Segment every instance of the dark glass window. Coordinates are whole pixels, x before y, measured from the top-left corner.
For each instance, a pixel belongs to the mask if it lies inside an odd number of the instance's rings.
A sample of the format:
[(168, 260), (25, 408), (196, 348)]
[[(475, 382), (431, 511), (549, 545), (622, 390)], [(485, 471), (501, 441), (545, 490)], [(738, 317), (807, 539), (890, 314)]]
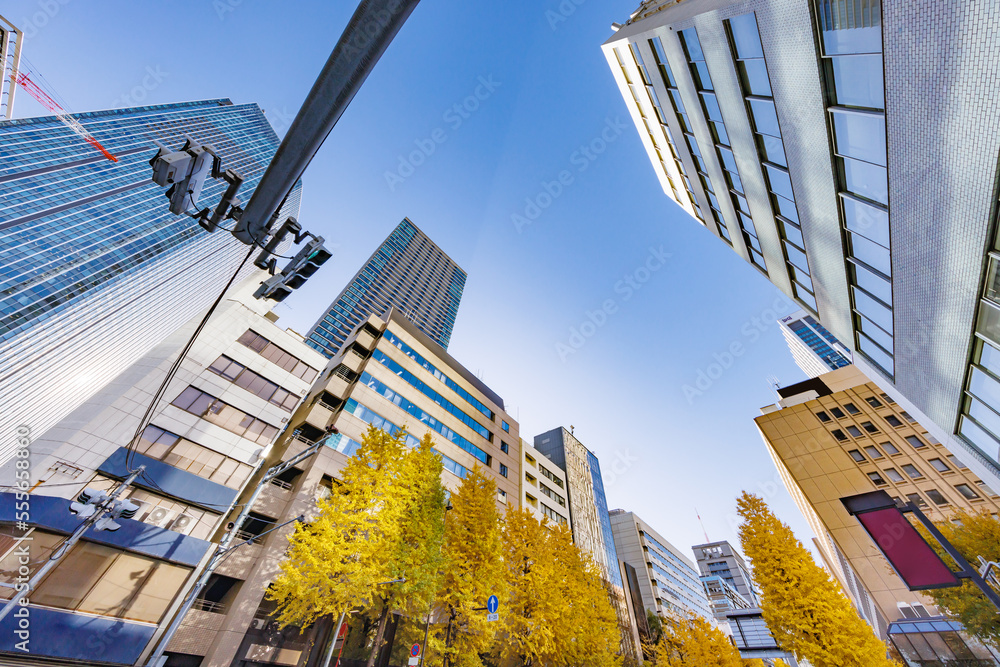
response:
[(936, 489), (929, 489), (924, 491), (935, 505), (941, 506), (949, 504), (949, 501)]
[(870, 472), (866, 474), (876, 486), (884, 486), (888, 483), (876, 472)]
[(861, 431), (856, 426), (852, 425), (847, 425), (846, 429), (850, 435), (856, 438), (862, 437)]
[(839, 441), (847, 441), (848, 437), (846, 435), (842, 430), (838, 429), (834, 429), (831, 434)]
[(912, 446), (916, 449), (920, 449), (927, 446), (920, 438), (914, 435), (904, 436), (911, 446)]
[(887, 415), (885, 418), (887, 422), (891, 426), (895, 428), (902, 427), (903, 423), (899, 419), (893, 415)]
[(874, 408), (879, 408), (883, 407), (882, 403), (878, 399), (874, 397), (867, 397), (865, 400)]
[(843, 419), (846, 415), (839, 407), (834, 407), (830, 409), (831, 414), (838, 419)]
[(866, 421), (861, 424), (866, 432), (873, 433), (878, 433), (879, 429), (870, 421)]
[(942, 472), (948, 472), (952, 469), (939, 458), (931, 459), (930, 458), (929, 462), (937, 471)]
[(922, 472), (912, 464), (903, 464), (901, 467), (908, 476), (913, 479), (918, 479), (923, 477)]
[(846, 409), (848, 413), (854, 415), (859, 414), (860, 410), (856, 406), (855, 404), (849, 402), (844, 404), (844, 408)]
[(956, 490), (958, 490), (966, 499), (971, 500), (980, 498), (979, 494), (974, 491), (969, 485), (963, 483), (955, 486)]
[(874, 446), (865, 446), (865, 452), (873, 459), (878, 459), (883, 458), (882, 453)]

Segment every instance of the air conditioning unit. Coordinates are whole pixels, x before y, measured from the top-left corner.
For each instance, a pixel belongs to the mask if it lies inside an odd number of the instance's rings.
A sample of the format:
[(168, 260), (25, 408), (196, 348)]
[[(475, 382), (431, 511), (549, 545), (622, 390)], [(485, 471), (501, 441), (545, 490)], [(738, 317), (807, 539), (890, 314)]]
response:
[(251, 624), (252, 628), (259, 630), (263, 630), (267, 626), (268, 620), (267, 618), (254, 618)]

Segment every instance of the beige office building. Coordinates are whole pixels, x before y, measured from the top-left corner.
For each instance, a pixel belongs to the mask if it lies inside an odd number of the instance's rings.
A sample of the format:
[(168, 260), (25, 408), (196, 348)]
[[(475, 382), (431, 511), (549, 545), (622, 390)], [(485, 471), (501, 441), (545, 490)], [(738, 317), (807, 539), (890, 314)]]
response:
[[(396, 310), (381, 317), (371, 316), (351, 333), (318, 378), (268, 461), (289, 460), (322, 438), (328, 426), (336, 426), (340, 433), (328, 438), (318, 452), (269, 485), (253, 508), (253, 521), (244, 528), (250, 536), (302, 514), (308, 517), (315, 512), (317, 498), (326, 494), (371, 424), (393, 433), (404, 427), (411, 442), (429, 432), (444, 463), (443, 481), (446, 488), (455, 491), (468, 471), (477, 466), (496, 480), (498, 507), (517, 506), (520, 495), (521, 459), (518, 425), (505, 411), (503, 400)], [(225, 561), (216, 574), (217, 585), (228, 587), (223, 604), (190, 612), (169, 648), (176, 664), (196, 664), (202, 667), (241, 667), (265, 663), (293, 666), (306, 664), (328, 642), (332, 623), (325, 618), (299, 634), (295, 629), (279, 630), (269, 617), (274, 608), (263, 595), (277, 573), (291, 526), (274, 532)]]
[(995, 516), (1000, 508), (1000, 497), (925, 429), (854, 366), (848, 366), (778, 391), (782, 398), (777, 405), (767, 406), (755, 421), (784, 483), (818, 538), (815, 542), (829, 570), (835, 575), (863, 617), (871, 623), (880, 637), (886, 638), (889, 623), (939, 614), (930, 598), (907, 589), (857, 520), (849, 515), (839, 498), (883, 489), (897, 500), (914, 502), (934, 521), (946, 520), (955, 509), (987, 510)]
[(553, 523), (561, 523), (571, 528), (569, 510), (566, 499), (567, 495), (566, 472), (521, 438), (521, 492), (520, 497), (521, 507), (528, 510), (539, 520), (546, 518)]

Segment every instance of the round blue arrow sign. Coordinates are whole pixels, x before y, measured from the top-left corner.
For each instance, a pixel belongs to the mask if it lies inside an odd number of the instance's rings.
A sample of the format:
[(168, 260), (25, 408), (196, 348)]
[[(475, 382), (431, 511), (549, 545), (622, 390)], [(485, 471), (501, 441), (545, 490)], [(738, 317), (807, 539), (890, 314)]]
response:
[(487, 602), (487, 609), (489, 613), (496, 613), (498, 609), (499, 605), (499, 601), (496, 595), (491, 595)]

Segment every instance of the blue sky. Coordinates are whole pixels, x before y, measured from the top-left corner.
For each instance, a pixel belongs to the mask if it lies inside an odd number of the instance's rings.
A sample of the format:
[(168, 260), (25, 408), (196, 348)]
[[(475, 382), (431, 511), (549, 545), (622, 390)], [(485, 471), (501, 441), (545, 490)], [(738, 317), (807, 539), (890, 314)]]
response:
[[(784, 386), (802, 379), (773, 320), (792, 307), (771, 284), (674, 204), (661, 190), (600, 49), (613, 21), (624, 21), (637, 0), (563, 1), (576, 10), (557, 23), (560, 0), (489, 3), (425, 0), (416, 10), (306, 172), (301, 223), (326, 237), (336, 253), (319, 274), (277, 310), (285, 326), (304, 332), (373, 250), (405, 215), (410, 217), (470, 274), (449, 351), (504, 397), (526, 440), (557, 425), (574, 425), (577, 436), (601, 458), (610, 506), (633, 510), (684, 551), (704, 540), (696, 507), (712, 540), (737, 540), (733, 520), (735, 498), (743, 488), (762, 494), (808, 544), (812, 533), (783, 488), (752, 421), (760, 407), (775, 402), (765, 379), (773, 374)], [(222, 97), (260, 104), (280, 132), (294, 115), (354, 9), (353, 3), (241, 0), (89, 3), (78, 0), (7, 0), (3, 14), (26, 30), (25, 55), (73, 111)], [(716, 362), (729, 367), (702, 380), (702, 395), (684, 391)], [(22, 93), (17, 116), (41, 115), (42, 109)], [(725, 357), (734, 342), (744, 351), (738, 358)], [(534, 216), (526, 226), (512, 216)]]

